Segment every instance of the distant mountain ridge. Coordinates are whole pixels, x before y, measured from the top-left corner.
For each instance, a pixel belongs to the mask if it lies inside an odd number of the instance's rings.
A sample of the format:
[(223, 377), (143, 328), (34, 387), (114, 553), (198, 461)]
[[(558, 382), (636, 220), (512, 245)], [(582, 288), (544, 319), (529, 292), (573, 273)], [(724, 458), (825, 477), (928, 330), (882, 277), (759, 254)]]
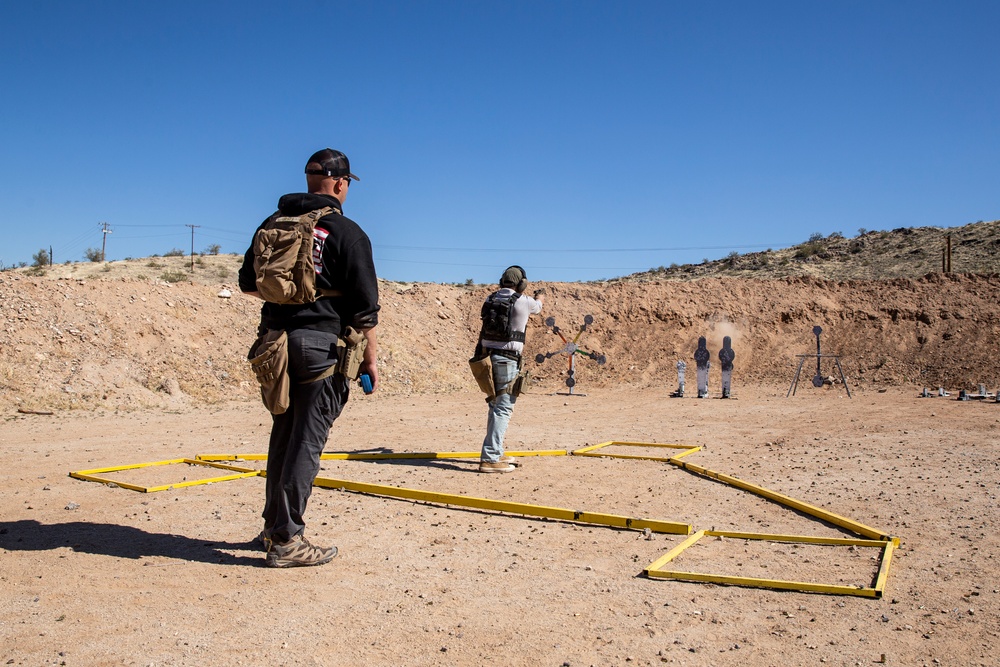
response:
[(949, 235), (951, 239), (951, 273), (1000, 274), (1000, 219), (950, 228), (929, 227), (899, 228), (889, 231), (863, 231), (853, 238), (846, 238), (837, 232), (825, 237), (817, 234), (804, 243), (784, 249), (740, 254), (735, 252), (724, 258), (705, 261), (699, 264), (671, 265), (614, 279), (607, 282), (639, 282), (657, 280), (690, 280), (709, 277), (730, 277), (767, 279), (808, 276), (838, 281), (914, 278), (942, 271), (944, 254)]

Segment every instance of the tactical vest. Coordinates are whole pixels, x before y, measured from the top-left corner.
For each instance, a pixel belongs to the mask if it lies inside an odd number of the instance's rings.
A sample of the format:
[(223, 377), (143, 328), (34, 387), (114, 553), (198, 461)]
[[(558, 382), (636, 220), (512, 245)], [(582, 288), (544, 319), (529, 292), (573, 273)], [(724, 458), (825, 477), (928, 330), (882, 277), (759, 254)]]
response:
[(484, 303), (481, 310), (482, 326), (480, 334), (480, 340), (503, 342), (525, 342), (525, 331), (513, 331), (513, 316), (515, 304), (520, 295), (514, 292), (506, 296), (501, 296), (499, 291), (490, 295)]

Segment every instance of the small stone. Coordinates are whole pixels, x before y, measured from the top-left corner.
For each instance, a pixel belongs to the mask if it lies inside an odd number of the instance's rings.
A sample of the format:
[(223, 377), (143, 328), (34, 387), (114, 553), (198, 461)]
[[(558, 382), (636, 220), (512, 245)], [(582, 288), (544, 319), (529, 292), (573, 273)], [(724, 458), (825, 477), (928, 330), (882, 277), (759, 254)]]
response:
[(69, 502), (65, 507), (66, 510), (76, 510), (80, 508), (79, 504), (75, 502)]

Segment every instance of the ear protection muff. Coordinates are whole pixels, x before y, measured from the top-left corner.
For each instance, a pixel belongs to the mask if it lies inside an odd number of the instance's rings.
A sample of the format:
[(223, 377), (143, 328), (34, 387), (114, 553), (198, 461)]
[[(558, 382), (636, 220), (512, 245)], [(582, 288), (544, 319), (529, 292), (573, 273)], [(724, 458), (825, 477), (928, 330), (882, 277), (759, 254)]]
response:
[[(528, 282), (525, 270), (521, 267), (517, 265), (512, 265), (506, 269), (501, 277), (500, 286), (504, 287), (505, 278), (507, 278), (509, 282), (517, 281), (513, 288), (517, 293), (522, 293), (528, 288)], [(516, 278), (508, 275), (510, 273), (518, 274)]]
[(523, 293), (527, 289), (528, 285), (528, 281), (524, 269), (519, 266), (515, 267), (520, 271), (521, 277), (517, 285), (514, 290), (519, 293)]

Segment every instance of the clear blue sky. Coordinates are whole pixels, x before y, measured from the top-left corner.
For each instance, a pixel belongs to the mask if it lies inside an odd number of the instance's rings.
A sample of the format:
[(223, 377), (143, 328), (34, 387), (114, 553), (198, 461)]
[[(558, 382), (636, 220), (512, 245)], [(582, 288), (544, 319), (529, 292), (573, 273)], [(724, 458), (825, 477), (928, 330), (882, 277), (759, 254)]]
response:
[(1000, 1), (817, 1), (596, 2), (582, 1), (336, 2), (321, 0), (217, 2), (20, 2), (0, 0), (0, 213), (4, 233), (0, 262), (13, 266), (52, 246), (55, 261), (83, 260), (85, 249), (101, 247), (101, 222), (108, 222), (107, 258), (143, 257), (179, 248), (198, 251), (217, 243), (224, 252), (244, 252), (251, 233), (285, 192), (302, 191), (304, 160), (327, 145), (346, 152), (361, 182), (351, 188), (344, 210), (370, 233), (380, 276), (394, 280), (493, 282), (508, 264), (522, 264), (531, 279), (569, 281), (608, 278), (654, 267), (798, 244), (812, 235), (913, 226), (951, 227), (1000, 217), (1000, 50), (996, 45)]

